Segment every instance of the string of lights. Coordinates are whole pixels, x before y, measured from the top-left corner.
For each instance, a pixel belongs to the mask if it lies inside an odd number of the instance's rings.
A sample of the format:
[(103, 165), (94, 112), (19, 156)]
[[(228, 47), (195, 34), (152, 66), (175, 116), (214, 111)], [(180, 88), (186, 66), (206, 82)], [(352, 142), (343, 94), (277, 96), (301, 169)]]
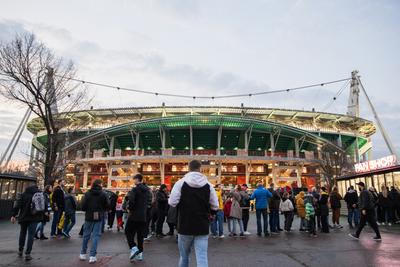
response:
[(58, 76), (59, 77), (69, 79), (73, 81), (85, 84), (108, 88), (119, 90), (151, 95), (181, 98), (194, 99), (218, 99), (237, 98), (257, 96), (278, 93), (288, 92), (308, 89), (318, 87), (322, 87), (326, 85), (348, 81), (352, 78), (346, 78), (325, 82), (312, 84), (296, 87), (266, 91), (245, 93), (240, 94), (220, 95), (210, 96), (194, 95), (176, 94), (153, 91), (143, 90), (131, 88), (122, 87), (108, 84), (96, 82), (79, 79), (73, 78), (69, 78)]

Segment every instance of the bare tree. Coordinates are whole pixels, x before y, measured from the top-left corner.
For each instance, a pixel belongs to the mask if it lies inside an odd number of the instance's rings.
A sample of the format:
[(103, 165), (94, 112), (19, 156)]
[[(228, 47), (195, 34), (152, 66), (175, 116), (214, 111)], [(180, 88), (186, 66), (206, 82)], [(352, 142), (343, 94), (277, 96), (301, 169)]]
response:
[(329, 189), (331, 189), (336, 183), (336, 177), (343, 175), (351, 169), (351, 165), (348, 160), (345, 152), (340, 152), (330, 146), (324, 146), (321, 150), (322, 162), (321, 166), (322, 174)]
[(44, 161), (44, 170), (43, 175), (46, 184), (51, 183), (55, 178), (57, 155), (63, 140), (59, 137), (59, 131), (68, 124), (68, 113), (87, 103), (87, 97), (86, 89), (71, 81), (75, 76), (76, 72), (74, 65), (71, 61), (67, 62), (61, 58), (55, 56), (53, 52), (44, 44), (36, 39), (34, 33), (27, 33), (20, 35), (16, 35), (14, 39), (7, 43), (0, 44), (0, 93), (8, 99), (22, 103), (28, 106), (41, 120), (47, 135), (46, 147)]

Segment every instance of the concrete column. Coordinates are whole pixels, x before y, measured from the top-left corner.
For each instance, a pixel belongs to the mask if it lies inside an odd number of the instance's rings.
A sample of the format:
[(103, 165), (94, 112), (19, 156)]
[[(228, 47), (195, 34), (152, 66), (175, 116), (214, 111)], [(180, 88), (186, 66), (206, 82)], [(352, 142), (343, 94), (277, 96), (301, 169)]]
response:
[(82, 187), (85, 189), (88, 188), (88, 184), (87, 186), (88, 180), (88, 169), (89, 167), (87, 163), (84, 163), (83, 167), (84, 169), (83, 179), (83, 183)]
[(115, 137), (111, 137), (109, 152), (109, 156), (112, 157), (114, 156), (114, 147)]
[(219, 162), (218, 165), (218, 174), (217, 181), (220, 185), (221, 181), (221, 177), (222, 167), (222, 162)]
[(295, 157), (298, 158), (300, 157), (300, 151), (299, 142), (298, 138), (294, 138), (295, 148)]
[(302, 173), (302, 166), (298, 165), (297, 166), (296, 172), (297, 174), (297, 181), (298, 187), (302, 187), (301, 179)]
[(107, 186), (108, 189), (111, 188), (111, 180), (112, 172), (111, 163), (106, 163), (107, 171), (108, 175)]
[(221, 154), (221, 143), (222, 131), (222, 127), (219, 127), (217, 138), (217, 156), (220, 156)]
[(275, 165), (275, 161), (273, 164), (272, 162), (272, 168), (271, 172), (272, 174), (272, 178), (274, 185), (276, 185), (277, 177), (277, 169)]
[(271, 148), (271, 156), (274, 156), (275, 148), (275, 142), (273, 134), (271, 132), (270, 136)]
[(165, 180), (165, 166), (164, 162), (160, 162), (160, 172), (161, 180), (161, 184), (164, 184)]
[(355, 148), (355, 159), (358, 164), (360, 162), (359, 147), (358, 137), (356, 137), (355, 143), (356, 141)]
[(85, 154), (85, 158), (89, 158), (90, 156), (91, 147), (91, 143), (89, 141), (86, 146)]
[(251, 167), (251, 163), (246, 162), (246, 184), (249, 184), (250, 176), (250, 172), (249, 168)]
[(190, 128), (190, 156), (193, 156), (193, 130), (191, 125)]
[(341, 147), (342, 147), (342, 136), (343, 135), (339, 134), (338, 139), (338, 146)]
[(136, 136), (135, 149), (135, 155), (138, 155), (139, 147), (140, 135), (139, 131), (137, 134), (136, 132)]

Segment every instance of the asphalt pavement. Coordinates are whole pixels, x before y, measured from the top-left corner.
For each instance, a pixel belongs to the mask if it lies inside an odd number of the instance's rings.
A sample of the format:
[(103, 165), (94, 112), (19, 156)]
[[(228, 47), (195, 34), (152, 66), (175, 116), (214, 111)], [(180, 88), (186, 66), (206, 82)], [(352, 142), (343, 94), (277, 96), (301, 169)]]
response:
[[(374, 234), (367, 225), (359, 241), (352, 240), (347, 236), (350, 231), (347, 226), (339, 230), (332, 230), (330, 234), (318, 234), (317, 238), (311, 237), (306, 233), (298, 231), (299, 223), (298, 219), (294, 220), (293, 227), (294, 231), (290, 233), (282, 233), (268, 237), (259, 237), (254, 234), (256, 230), (255, 217), (253, 213), (250, 219), (249, 230), (253, 235), (243, 238), (238, 237), (221, 239), (209, 238), (209, 266), (277, 266), (281, 267), (290, 266), (308, 266), (327, 267), (332, 266), (339, 267), (350, 266), (354, 267), (361, 266), (400, 266), (400, 226), (382, 227), (382, 242), (376, 242), (372, 240)], [(83, 215), (79, 213), (76, 225), (72, 231), (72, 236), (69, 240), (64, 238), (35, 241), (32, 253), (33, 258), (32, 262), (26, 262), (17, 256), (17, 244), (19, 229), (18, 225), (14, 225), (7, 221), (0, 221), (0, 266), (23, 266), (42, 267), (46, 266), (61, 267), (81, 266), (159, 266), (166, 267), (178, 265), (179, 253), (174, 237), (168, 237), (161, 239), (155, 239), (145, 245), (143, 262), (130, 263), (128, 259), (129, 250), (123, 232), (118, 233), (116, 229), (104, 232), (98, 247), (98, 262), (93, 265), (78, 260), (82, 239), (78, 237), (78, 232), (82, 223)], [(196, 266), (194, 253), (193, 253), (191, 266)], [(49, 234), (49, 224), (45, 231)], [(344, 217), (341, 224), (346, 225)], [(225, 223), (225, 232), (227, 231)]]

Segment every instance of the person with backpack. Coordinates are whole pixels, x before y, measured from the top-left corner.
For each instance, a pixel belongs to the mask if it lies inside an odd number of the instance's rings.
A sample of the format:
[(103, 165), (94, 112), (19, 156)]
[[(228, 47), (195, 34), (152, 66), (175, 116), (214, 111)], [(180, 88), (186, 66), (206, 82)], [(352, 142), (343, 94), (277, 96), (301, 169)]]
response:
[(33, 247), (34, 237), (38, 222), (43, 222), (44, 212), (47, 211), (46, 207), (46, 203), (44, 194), (40, 191), (36, 185), (32, 185), (34, 186), (27, 187), (22, 194), (18, 195), (17, 199), (14, 204), (12, 212), (11, 222), (14, 223), (18, 220), (19, 225), (20, 223), (19, 243), (18, 256), (22, 257), (26, 241), (25, 259), (27, 261), (32, 260), (31, 252)]
[(99, 179), (94, 180), (90, 190), (86, 192), (82, 200), (82, 209), (85, 213), (85, 222), (83, 228), (83, 239), (81, 251), (79, 257), (80, 261), (85, 261), (87, 258), (88, 241), (92, 238), (92, 246), (91, 244), (89, 263), (95, 263), (97, 260), (96, 256), (97, 252), (97, 246), (101, 236), (101, 232), (102, 224), (103, 217), (108, 209), (109, 205), (108, 198), (102, 189), (102, 181), (103, 180)]
[(61, 231), (58, 231), (57, 227), (60, 222), (61, 219), (64, 211), (65, 205), (65, 193), (64, 188), (65, 182), (62, 178), (57, 181), (57, 186), (55, 186), (52, 195), (52, 203), (53, 215), (53, 219), (51, 227), (51, 237), (56, 237), (56, 235), (61, 235)]
[(119, 196), (117, 200), (116, 207), (116, 211), (117, 225), (117, 229), (118, 233), (121, 229), (124, 229), (123, 214), (124, 213), (122, 205), (123, 203), (123, 197), (121, 196)]
[(243, 189), (240, 192), (242, 199), (241, 197), (242, 216), (243, 225), (244, 231), (244, 235), (248, 235), (252, 234), (248, 231), (248, 225), (250, 214), (249, 215), (250, 209), (250, 196), (247, 191), (249, 189), (248, 188), (247, 184), (243, 184), (241, 188)]
[(358, 184), (360, 193), (358, 206), (361, 212), (360, 222), (358, 226), (357, 230), (354, 234), (350, 233), (349, 236), (354, 239), (358, 240), (361, 233), (366, 224), (366, 223), (375, 231), (376, 235), (373, 240), (377, 241), (381, 241), (381, 237), (375, 215), (375, 203), (374, 198), (371, 192), (367, 190), (363, 182), (356, 183)]
[(35, 235), (35, 239), (46, 240), (49, 238), (44, 235), (44, 228), (46, 224), (46, 223), (50, 221), (51, 205), (50, 199), (50, 195), (52, 191), (52, 186), (50, 185), (46, 185), (48, 186), (45, 186), (44, 194), (45, 200), (45, 210), (43, 220), (38, 224)]
[(106, 228), (110, 231), (113, 227), (116, 214), (116, 208), (117, 200), (119, 195), (119, 191), (115, 191), (117, 192), (115, 193), (112, 192), (109, 197), (110, 206), (110, 210), (108, 211), (107, 222), (108, 227)]
[(76, 216), (77, 202), (75, 196), (72, 195), (73, 188), (72, 187), (68, 188), (67, 193), (65, 196), (65, 208), (64, 227), (62, 233), (66, 238), (70, 238), (70, 232), (75, 224), (76, 220)]
[[(146, 225), (147, 218), (148, 214), (148, 207), (151, 205), (150, 190), (147, 186), (143, 184), (143, 177), (141, 174), (137, 174), (133, 177), (135, 186), (128, 194), (128, 198), (129, 202), (127, 209), (128, 209), (128, 217), (125, 229), (125, 233), (130, 251), (130, 255), (129, 258), (131, 262), (136, 260), (141, 261), (143, 260), (143, 244)], [(135, 235), (137, 238), (137, 244), (135, 241)]]
[(311, 237), (317, 237), (316, 231), (315, 212), (315, 207), (314, 198), (312, 194), (307, 194), (305, 197), (304, 201), (305, 205), (305, 219), (307, 220), (308, 224), (308, 229)]
[(212, 185), (204, 175), (200, 172), (201, 166), (201, 162), (197, 160), (192, 160), (189, 164), (189, 172), (174, 185), (169, 200), (169, 205), (178, 208), (178, 245), (180, 256), (179, 263), (179, 267), (188, 267), (190, 252), (194, 246), (196, 256), (197, 266), (208, 267), (208, 241), (210, 218), (215, 214), (219, 207), (218, 199), (215, 190)]
[(282, 198), (282, 200), (280, 204), (280, 210), (284, 215), (285, 220), (284, 224), (284, 228), (285, 232), (289, 232), (291, 231), (292, 221), (293, 223), (294, 208), (293, 204), (290, 198), (290, 196), (288, 192), (284, 192)]
[(328, 202), (329, 196), (327, 192), (325, 187), (321, 187), (321, 191), (319, 195), (318, 205), (319, 205), (321, 220), (321, 232), (324, 233), (329, 233), (329, 225), (328, 221), (329, 211)]

